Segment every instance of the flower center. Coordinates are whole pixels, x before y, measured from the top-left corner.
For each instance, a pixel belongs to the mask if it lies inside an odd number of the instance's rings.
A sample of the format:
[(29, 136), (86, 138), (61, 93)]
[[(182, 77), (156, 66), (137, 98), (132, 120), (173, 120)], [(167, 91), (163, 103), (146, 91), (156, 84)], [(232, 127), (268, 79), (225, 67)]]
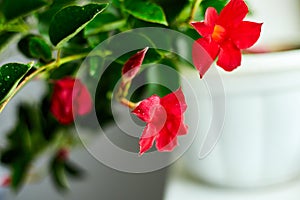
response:
[(223, 27), (219, 25), (215, 25), (214, 30), (212, 34), (212, 38), (214, 41), (219, 43), (223, 41), (226, 35), (226, 31), (224, 27), (223, 29)]

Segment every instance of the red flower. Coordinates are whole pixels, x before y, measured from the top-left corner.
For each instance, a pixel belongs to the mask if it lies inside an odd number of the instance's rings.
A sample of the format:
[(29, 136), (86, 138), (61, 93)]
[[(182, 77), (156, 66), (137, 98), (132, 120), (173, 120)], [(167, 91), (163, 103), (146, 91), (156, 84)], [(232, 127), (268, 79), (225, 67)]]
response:
[(122, 77), (125, 82), (127, 82), (131, 80), (135, 77), (138, 72), (143, 61), (146, 53), (148, 49), (148, 47), (147, 47), (142, 50), (138, 52), (128, 59), (124, 65), (122, 69)]
[(145, 121), (147, 124), (143, 132), (139, 142), (140, 146), (140, 155), (141, 155), (152, 147), (155, 139), (156, 141), (156, 148), (160, 151), (172, 151), (177, 144), (177, 135), (183, 135), (187, 133), (187, 127), (183, 121), (184, 119), (183, 114), (185, 111), (187, 106), (186, 105), (185, 99), (181, 89), (178, 90), (165, 96), (161, 98), (155, 95), (152, 96), (140, 102), (138, 106), (133, 110), (133, 113), (138, 116), (141, 120)]
[[(71, 124), (74, 120), (74, 116), (81, 116), (86, 114), (90, 112), (92, 108), (92, 102), (90, 94), (85, 85), (83, 85), (81, 81), (77, 79), (67, 77), (62, 79), (55, 82), (54, 89), (51, 100), (51, 107), (50, 109), (56, 119), (62, 124)], [(74, 88), (74, 86), (76, 80), (76, 84)]]
[[(231, 71), (241, 65), (241, 49), (245, 49), (251, 47), (258, 39), (260, 35), (262, 23), (258, 23), (246, 21), (242, 21), (248, 13), (248, 8), (243, 0), (231, 0), (218, 15), (216, 9), (211, 7), (206, 10), (204, 22), (192, 22), (191, 24), (203, 38), (198, 39), (194, 44), (192, 53), (194, 63), (199, 72), (201, 77), (205, 74), (215, 58), (219, 55), (217, 65), (227, 71)], [(212, 59), (201, 59), (203, 56), (203, 48), (209, 55)]]

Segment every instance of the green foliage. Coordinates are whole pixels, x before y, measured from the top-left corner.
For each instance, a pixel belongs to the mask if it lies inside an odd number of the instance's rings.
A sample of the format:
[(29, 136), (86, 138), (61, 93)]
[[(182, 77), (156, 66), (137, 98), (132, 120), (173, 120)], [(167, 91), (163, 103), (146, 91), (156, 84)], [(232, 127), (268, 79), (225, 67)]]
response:
[(47, 62), (51, 60), (52, 58), (52, 51), (50, 47), (41, 37), (33, 35), (27, 35), (19, 41), (18, 46), (19, 50), (25, 55), (29, 58), (35, 58), (40, 59), (45, 62)]
[(7, 99), (11, 93), (17, 86), (20, 81), (30, 69), (32, 66), (31, 64), (27, 64), (13, 63), (9, 63), (0, 67), (0, 88), (1, 86), (0, 93), (0, 103), (1, 103)]
[(162, 8), (156, 4), (148, 1), (138, 0), (125, 0), (124, 3), (125, 10), (130, 14), (139, 19), (149, 22), (161, 24), (167, 26), (168, 24), (166, 17)]
[(43, 0), (25, 0), (27, 1), (21, 0), (3, 0), (3, 3), (1, 7), (2, 9), (3, 14), (7, 21), (13, 20), (13, 19), (27, 15), (34, 11), (39, 9), (47, 5), (48, 3), (47, 1)]
[[(6, 106), (9, 101), (24, 85), (37, 76), (49, 83), (49, 88), (48, 92), (41, 102), (34, 105), (28, 104), (21, 104), (18, 108), (18, 120), (14, 128), (7, 133), (7, 145), (0, 150), (1, 162), (11, 170), (11, 187), (18, 191), (26, 181), (34, 163), (45, 152), (51, 148), (52, 158), (48, 164), (49, 170), (54, 183), (59, 190), (63, 191), (68, 188), (67, 176), (81, 177), (83, 171), (68, 159), (62, 159), (55, 153), (61, 148), (75, 146), (76, 137), (67, 131), (74, 125), (64, 126), (58, 123), (49, 110), (54, 81), (68, 76), (75, 76), (80, 66), (87, 68), (87, 80), (93, 81), (102, 74), (96, 92), (95, 109), (101, 127), (112, 120), (111, 105), (114, 89), (121, 77), (121, 69), (126, 60), (137, 51), (128, 52), (116, 59), (113, 55), (123, 47), (130, 46), (132, 40), (141, 47), (151, 46), (146, 55), (143, 64), (157, 64), (166, 65), (176, 73), (180, 60), (174, 55), (169, 53), (176, 48), (177, 38), (168, 35), (162, 36), (154, 31), (148, 34), (128, 34), (128, 40), (116, 41), (111, 36), (140, 27), (163, 27), (179, 31), (195, 38), (200, 37), (189, 25), (190, 15), (194, 0), (111, 0), (110, 4), (103, 2), (97, 1), (84, 1), (87, 5), (80, 5), (81, 1), (72, 0), (0, 0), (0, 50), (4, 49), (14, 38), (21, 54), (33, 61), (29, 64), (9, 63), (0, 67), (0, 112)], [(143, 98), (153, 94), (162, 96), (179, 87), (179, 79), (178, 74), (172, 74), (158, 67), (150, 67), (150, 71), (142, 65), (142, 72), (139, 78), (144, 81), (157, 82), (167, 85), (150, 84), (143, 87), (137, 92), (130, 91), (133, 99), (137, 102)], [(202, 19), (206, 8), (210, 6), (216, 7), (218, 11), (224, 6), (227, 0), (203, 0), (197, 13), (198, 19)], [(107, 41), (107, 49), (89, 57), (88, 54), (103, 41)], [(155, 47), (161, 45), (166, 47), (168, 51), (163, 51)], [(110, 64), (108, 68), (104, 70), (104, 66)], [(82, 61), (87, 60), (83, 66)]]
[(52, 44), (58, 47), (62, 46), (66, 42), (76, 35), (79, 32), (94, 18), (106, 8), (108, 4), (90, 4), (81, 7), (79, 6), (70, 6), (63, 9), (56, 13), (51, 22), (49, 29), (49, 36)]

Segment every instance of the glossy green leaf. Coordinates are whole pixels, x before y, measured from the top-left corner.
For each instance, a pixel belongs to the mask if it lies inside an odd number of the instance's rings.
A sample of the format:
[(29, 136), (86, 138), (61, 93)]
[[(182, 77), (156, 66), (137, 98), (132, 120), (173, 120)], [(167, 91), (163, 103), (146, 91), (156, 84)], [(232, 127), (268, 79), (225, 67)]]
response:
[(92, 20), (107, 7), (108, 4), (90, 4), (81, 7), (79, 6), (71, 6), (67, 7), (56, 13), (52, 20), (50, 24), (49, 31), (49, 36), (51, 41), (54, 45), (58, 47), (62, 46), (62, 44), (66, 42), (74, 36), (79, 32)]
[(24, 16), (47, 5), (49, 3), (45, 0), (4, 0), (3, 3), (2, 9), (4, 16), (5, 17), (7, 21), (9, 21), (16, 18)]
[(10, 94), (16, 87), (19, 82), (30, 69), (33, 66), (29, 64), (9, 63), (0, 67), (0, 103), (1, 103), (8, 98)]
[(162, 8), (156, 4), (148, 1), (138, 0), (127, 0), (125, 1), (124, 2), (124, 6), (126, 11), (133, 16), (139, 19), (149, 22), (161, 24), (167, 26), (168, 24), (166, 17)]
[(38, 14), (38, 28), (40, 33), (44, 35), (48, 35), (49, 30), (49, 26), (52, 19), (55, 14), (60, 10), (68, 6), (75, 4), (76, 0), (53, 0), (53, 3), (46, 9), (42, 12)]
[(104, 13), (100, 15), (98, 15), (85, 27), (84, 32), (84, 36), (93, 35), (101, 32), (105, 32), (118, 29), (118, 28), (122, 27), (126, 24), (126, 20), (117, 18), (116, 16), (111, 13)]
[(18, 47), (21, 52), (26, 56), (30, 58), (34, 58), (41, 59), (46, 62), (52, 59), (52, 52), (50, 47), (49, 46), (41, 37), (33, 35), (28, 35), (20, 40), (18, 44)]

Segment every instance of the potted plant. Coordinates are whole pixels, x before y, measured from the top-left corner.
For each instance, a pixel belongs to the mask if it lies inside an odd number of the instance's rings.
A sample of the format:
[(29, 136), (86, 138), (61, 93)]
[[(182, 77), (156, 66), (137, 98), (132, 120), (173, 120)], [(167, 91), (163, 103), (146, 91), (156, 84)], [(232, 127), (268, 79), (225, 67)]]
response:
[[(122, 171), (131, 172), (146, 172), (155, 170), (166, 166), (183, 154), (192, 142), (196, 132), (189, 134), (184, 116), (187, 106), (185, 95), (180, 85), (180, 66), (187, 65), (193, 68), (198, 80), (215, 80), (208, 70), (218, 55), (217, 65), (227, 71), (232, 71), (241, 65), (241, 50), (249, 48), (258, 40), (262, 23), (243, 21), (248, 12), (247, 4), (242, 0), (221, 1), (205, 0), (164, 1), (148, 0), (113, 0), (108, 2), (65, 0), (37, 0), (33, 1), (3, 0), (0, 5), (2, 12), (0, 36), (1, 48), (13, 40), (21, 54), (29, 59), (28, 63), (11, 62), (3, 64), (0, 68), (0, 111), (4, 110), (18, 92), (33, 79), (40, 79), (46, 86), (45, 93), (39, 103), (22, 103), (17, 107), (19, 116), (14, 128), (7, 133), (7, 144), (1, 150), (1, 162), (10, 168), (10, 174), (3, 179), (2, 185), (8, 185), (17, 190), (29, 179), (35, 161), (47, 154), (50, 158), (46, 163), (54, 181), (59, 188), (66, 189), (65, 174), (79, 175), (78, 167), (69, 159), (69, 150), (78, 144), (78, 138), (88, 147), (85, 137), (89, 131), (104, 134), (108, 142), (101, 144), (102, 151), (93, 154), (101, 162)], [(105, 124), (118, 119), (124, 111), (131, 122), (137, 120), (134, 116), (146, 123), (136, 127), (137, 132), (130, 136), (140, 138), (135, 147), (126, 151), (118, 145), (117, 141), (112, 142), (109, 135), (105, 135)], [(170, 154), (161, 152), (174, 151), (175, 157), (170, 158)], [(178, 147), (178, 137), (183, 145)], [(122, 109), (115, 105), (123, 105)], [(192, 105), (189, 109), (194, 110)]]

